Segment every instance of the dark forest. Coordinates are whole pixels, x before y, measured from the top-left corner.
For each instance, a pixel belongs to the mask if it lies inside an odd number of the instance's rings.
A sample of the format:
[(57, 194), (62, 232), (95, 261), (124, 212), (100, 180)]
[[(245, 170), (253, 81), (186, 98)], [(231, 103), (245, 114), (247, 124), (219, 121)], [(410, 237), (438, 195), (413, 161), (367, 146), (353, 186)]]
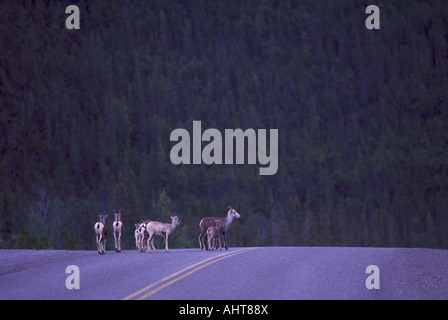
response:
[[(0, 248), (73, 249), (95, 249), (93, 226), (100, 213), (107, 212), (109, 229), (113, 220), (112, 211), (121, 207), (125, 231), (123, 249), (135, 249), (134, 223), (146, 219), (170, 222), (170, 215), (178, 215), (182, 223), (169, 242), (172, 248), (198, 247), (199, 221), (206, 216), (225, 216), (230, 204), (242, 217), (233, 223), (227, 235), (230, 246), (383, 246), (448, 248), (448, 1), (374, 1), (381, 11), (381, 29), (368, 30), (365, 25), (367, 2), (355, 0), (193, 1), (9, 1), (0, 3)], [(170, 160), (170, 133), (178, 127), (190, 131), (194, 120), (201, 121), (203, 129), (278, 129), (278, 172), (272, 176), (259, 175), (258, 165), (174, 165)], [(65, 8), (72, 3), (80, 7), (80, 30), (67, 30)], [(114, 240), (108, 239), (109, 250)]]

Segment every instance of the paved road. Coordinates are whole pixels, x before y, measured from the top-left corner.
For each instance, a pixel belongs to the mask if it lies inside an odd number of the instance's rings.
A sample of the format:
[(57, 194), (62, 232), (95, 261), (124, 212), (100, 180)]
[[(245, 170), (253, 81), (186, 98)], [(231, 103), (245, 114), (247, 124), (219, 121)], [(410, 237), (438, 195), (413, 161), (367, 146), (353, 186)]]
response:
[[(0, 299), (195, 299), (229, 300), (300, 299), (448, 299), (448, 250), (392, 248), (303, 247), (265, 247), (261, 248), (233, 248), (224, 252), (207, 252), (196, 249), (172, 249), (170, 253), (140, 253), (134, 250), (120, 253), (108, 252), (102, 257), (94, 251), (27, 250), (0, 250)], [(366, 289), (366, 267), (370, 265), (376, 265), (379, 269), (380, 289)], [(80, 289), (66, 289), (66, 279), (73, 274), (65, 273), (68, 265), (76, 265), (79, 269)]]

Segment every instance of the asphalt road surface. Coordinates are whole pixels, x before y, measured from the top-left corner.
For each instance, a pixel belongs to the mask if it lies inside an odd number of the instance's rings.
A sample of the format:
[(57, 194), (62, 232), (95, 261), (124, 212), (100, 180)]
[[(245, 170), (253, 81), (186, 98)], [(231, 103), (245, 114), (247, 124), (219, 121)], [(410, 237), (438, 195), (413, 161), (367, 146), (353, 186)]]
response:
[[(162, 250), (158, 253), (141, 253), (136, 250), (124, 251), (120, 253), (109, 251), (103, 256), (94, 251), (26, 250), (0, 250), (0, 299), (127, 299), (171, 300), (175, 299), (198, 300), (279, 300), (302, 299), (448, 299), (448, 250), (408, 248), (314, 247), (258, 247), (254, 248), (231, 248), (227, 251), (209, 252), (197, 249), (172, 249), (168, 254)], [(366, 268), (371, 265), (377, 266), (377, 272), (366, 274)], [(369, 284), (379, 285), (379, 289), (367, 289), (366, 279)], [(78, 272), (66, 267), (76, 265)]]

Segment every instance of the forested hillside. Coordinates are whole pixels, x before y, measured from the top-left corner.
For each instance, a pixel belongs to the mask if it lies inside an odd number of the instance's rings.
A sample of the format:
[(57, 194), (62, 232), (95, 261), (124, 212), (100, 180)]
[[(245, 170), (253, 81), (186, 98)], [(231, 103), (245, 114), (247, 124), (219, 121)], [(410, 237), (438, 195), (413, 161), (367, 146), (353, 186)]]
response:
[[(93, 227), (99, 213), (107, 211), (109, 228), (113, 219), (112, 209), (122, 208), (125, 227), (124, 249), (134, 248), (134, 223), (144, 218), (169, 222), (169, 215), (178, 215), (182, 224), (173, 237), (170, 247), (197, 247), (198, 223), (205, 216), (224, 216), (230, 204), (241, 214), (241, 219), (233, 223), (228, 234), (229, 246), (297, 245), (344, 246), (416, 246), (448, 248), (448, 1), (361, 1), (355, 0), (207, 1), (203, 0), (181, 1), (17, 1), (7, 0), (0, 3), (0, 248), (95, 249)], [(192, 120), (200, 120), (203, 128), (279, 129), (278, 172), (271, 176), (259, 176), (259, 165), (173, 165), (170, 160), (170, 133), (178, 127), (192, 131)], [(367, 30), (365, 7), (375, 3), (381, 10), (381, 30)], [(67, 30), (65, 7), (74, 3), (80, 8), (81, 30)]]

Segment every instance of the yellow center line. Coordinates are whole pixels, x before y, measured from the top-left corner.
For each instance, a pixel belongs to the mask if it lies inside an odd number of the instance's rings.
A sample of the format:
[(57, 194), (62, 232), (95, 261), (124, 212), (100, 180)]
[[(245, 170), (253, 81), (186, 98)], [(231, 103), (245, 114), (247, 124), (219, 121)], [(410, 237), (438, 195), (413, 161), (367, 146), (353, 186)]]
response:
[[(190, 266), (170, 275), (147, 286), (147, 287), (143, 288), (132, 294), (122, 299), (123, 300), (128, 300), (133, 298), (141, 294), (155, 286), (176, 276), (182, 273), (199, 265), (205, 264), (201, 266), (163, 285), (140, 297), (136, 300), (142, 300), (170, 285), (194, 273), (207, 266), (219, 261), (230, 257), (242, 253), (256, 249), (254, 248), (250, 248), (248, 249), (241, 249), (235, 252), (231, 252), (203, 260)], [(212, 260), (212, 261), (207, 263), (205, 262)]]
[(207, 266), (219, 261), (248, 251), (254, 250), (254, 247), (253, 249), (249, 249), (242, 251), (236, 252), (232, 254), (221, 256), (221, 258), (216, 259), (204, 265), (200, 266), (185, 274), (175, 279), (174, 279), (167, 283), (161, 286), (142, 296), (137, 299), (138, 300), (142, 300), (152, 295), (166, 287), (190, 275), (194, 273)]

